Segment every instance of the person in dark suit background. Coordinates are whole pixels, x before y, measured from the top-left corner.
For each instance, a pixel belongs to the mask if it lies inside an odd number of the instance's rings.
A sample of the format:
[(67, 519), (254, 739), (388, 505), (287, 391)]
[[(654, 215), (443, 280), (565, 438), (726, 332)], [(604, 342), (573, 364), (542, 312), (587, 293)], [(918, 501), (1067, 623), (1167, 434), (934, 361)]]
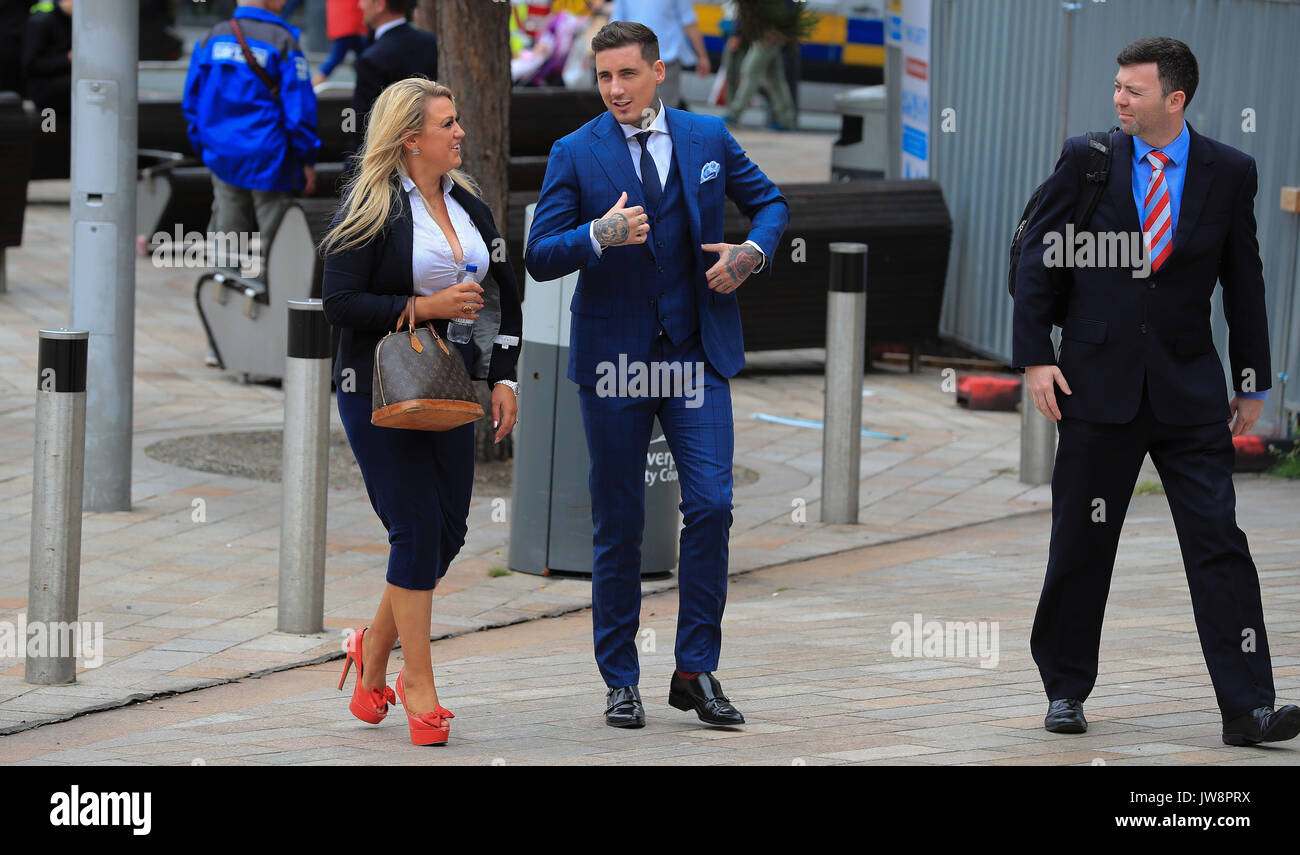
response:
[[(1187, 45), (1174, 39), (1149, 37), (1120, 52), (1113, 99), (1122, 132), (1114, 134), (1110, 178), (1088, 228), (1100, 248), (1103, 237), (1131, 235), (1148, 276), (1130, 263), (1064, 267), (1054, 254), (1083, 186), (1088, 161), (1086, 137), (1069, 139), (1024, 235), (1015, 293), (1013, 354), (1037, 409), (1058, 424), (1059, 443), (1052, 483), (1053, 525), (1048, 565), (1030, 642), (1050, 703), (1044, 727), (1051, 732), (1082, 733), (1087, 727), (1082, 705), (1096, 682), (1102, 620), (1123, 519), (1144, 457), (1149, 452), (1163, 481), (1182, 551), (1200, 641), (1222, 716), (1224, 744), (1241, 745), (1290, 739), (1300, 733), (1300, 707), (1277, 708), (1257, 572), (1235, 514), (1233, 436), (1250, 431), (1261, 413), (1271, 371), (1264, 289), (1254, 213), (1257, 173), (1253, 157), (1195, 132), (1183, 116), (1199, 82), (1197, 62)], [(1234, 397), (1229, 401), (1210, 326), (1210, 301), (1216, 282), (1222, 284)], [(1063, 298), (1065, 314), (1059, 355), (1052, 350), (1052, 320)]]
[(366, 24), (374, 33), (374, 42), (360, 54), (355, 64), (356, 78), (353, 101), (359, 135), (364, 132), (366, 119), (376, 98), (389, 84), (414, 76), (423, 76), (436, 81), (438, 77), (438, 57), (436, 35), (414, 28), (407, 20), (409, 0), (359, 0)]
[(475, 321), (472, 341), (459, 346), (471, 376), (485, 376), (493, 388), (491, 410), (498, 443), (514, 428), (517, 412), (516, 370), (522, 321), (515, 276), (508, 260), (493, 261), (489, 250), (500, 234), (472, 179), (460, 170), (462, 131), (451, 91), (424, 78), (412, 78), (389, 85), (376, 101), (356, 170), (346, 183), (339, 211), (320, 248), (324, 261), (323, 308), (328, 322), (342, 330), (334, 372), (339, 414), (374, 508), (387, 530), (390, 547), (386, 588), (372, 623), (349, 636), (347, 662), (360, 666), (350, 709), (365, 722), (377, 723), (385, 716), (393, 693), (385, 684), (388, 656), (400, 637), (406, 664), (396, 683), (415, 745), (446, 742), (451, 714), (440, 704), (434, 682), (429, 639), (433, 590), (464, 543), (474, 474), (474, 423), (439, 432), (378, 427), (371, 423), (374, 352), (381, 337), (406, 323), (408, 302), (416, 325), (430, 320), (447, 344), (446, 327), (452, 317)]
[(72, 28), (73, 0), (58, 0), (47, 10), (34, 12), (26, 21), (22, 50), (22, 62), (26, 95), (33, 101), (39, 112), (52, 107), (58, 121), (70, 124), (73, 33)]
[[(605, 716), (609, 726), (639, 728), (645, 724), (635, 638), (640, 618), (640, 549), (644, 523), (646, 455), (654, 420), (658, 418), (679, 471), (684, 521), (679, 550), (680, 608), (668, 702), (713, 726), (745, 723), (716, 680), (727, 586), (729, 529), (732, 521), (734, 430), (729, 381), (745, 364), (737, 289), (753, 274), (769, 267), (789, 218), (787, 201), (717, 118), (672, 109), (658, 94), (666, 73), (654, 31), (636, 22), (612, 21), (592, 39), (598, 87), (608, 110), (553, 145), (524, 256), (535, 280), (547, 283), (579, 270), (573, 302), (568, 378), (577, 384), (591, 463), (589, 483), (593, 521), (593, 623), (596, 660), (607, 689)], [(616, 364), (648, 366), (652, 374), (674, 373), (685, 382), (656, 391), (620, 384), (618, 393), (599, 380)], [(728, 197), (751, 222), (749, 239), (738, 245), (723, 243), (723, 217)]]
[(0, 0), (0, 91), (12, 91), (22, 95), (24, 90), (23, 81), (23, 40), (26, 23), (32, 3), (28, 0)]

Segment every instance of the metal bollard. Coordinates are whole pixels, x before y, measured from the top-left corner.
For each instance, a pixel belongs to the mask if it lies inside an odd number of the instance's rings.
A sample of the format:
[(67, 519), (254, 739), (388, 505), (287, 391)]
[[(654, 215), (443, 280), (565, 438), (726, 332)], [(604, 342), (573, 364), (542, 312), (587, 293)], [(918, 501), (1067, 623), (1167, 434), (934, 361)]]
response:
[(323, 631), (331, 353), (331, 337), (320, 299), (289, 300), (287, 354), (283, 385), (285, 399), (282, 468), (282, 508), (277, 629), (282, 632), (311, 634)]
[(830, 280), (827, 301), (824, 431), (822, 471), (821, 520), (826, 523), (859, 523), (861, 412), (865, 349), (867, 245), (861, 243), (831, 242)]
[(1022, 381), (1019, 481), (1026, 484), (1039, 485), (1050, 483), (1054, 466), (1056, 435), (1055, 424), (1037, 410), (1028, 391), (1027, 381)]
[(70, 637), (61, 629), (72, 626), (77, 621), (78, 607), (86, 421), (86, 374), (89, 332), (84, 330), (46, 329), (39, 330), (36, 418), (27, 625), (43, 625), (46, 643), (40, 655), (32, 656), (24, 632), (25, 680), (32, 684), (55, 685), (76, 682), (76, 650), (56, 649), (56, 641)]

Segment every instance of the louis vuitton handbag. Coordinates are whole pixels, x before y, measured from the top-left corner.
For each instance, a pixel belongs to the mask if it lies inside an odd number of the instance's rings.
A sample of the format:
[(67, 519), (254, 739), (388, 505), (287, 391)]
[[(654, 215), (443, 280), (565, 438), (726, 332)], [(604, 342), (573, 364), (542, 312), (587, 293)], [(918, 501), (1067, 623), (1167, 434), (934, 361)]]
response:
[(413, 323), (414, 296), (407, 303), (407, 327), (388, 334), (376, 345), (372, 383), (372, 424), (383, 427), (415, 430), (446, 431), (483, 417), (484, 411), (478, 402), (461, 355), (456, 348), (449, 348), (428, 322), (417, 327)]

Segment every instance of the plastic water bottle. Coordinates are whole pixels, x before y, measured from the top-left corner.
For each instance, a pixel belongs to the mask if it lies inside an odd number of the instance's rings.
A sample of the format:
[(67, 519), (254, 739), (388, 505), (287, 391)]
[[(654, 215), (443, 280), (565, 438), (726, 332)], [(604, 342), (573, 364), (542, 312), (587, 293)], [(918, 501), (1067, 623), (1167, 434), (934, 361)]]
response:
[[(473, 325), (473, 321), (457, 318), (449, 322), (447, 330), (447, 338), (455, 343), (462, 344), (470, 342)], [(470, 278), (469, 274), (477, 271), (477, 265), (472, 264), (462, 266), (458, 265), (457, 269), (461, 276), (460, 281), (465, 281)]]

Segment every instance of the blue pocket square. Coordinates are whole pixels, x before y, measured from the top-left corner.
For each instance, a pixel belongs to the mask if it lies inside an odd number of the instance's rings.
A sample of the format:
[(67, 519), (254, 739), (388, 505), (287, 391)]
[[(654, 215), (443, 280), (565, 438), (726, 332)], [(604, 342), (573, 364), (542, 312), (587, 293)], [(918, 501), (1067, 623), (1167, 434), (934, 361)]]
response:
[(702, 167), (700, 178), (700, 183), (704, 183), (713, 179), (720, 173), (720, 167), (717, 161), (710, 161)]

